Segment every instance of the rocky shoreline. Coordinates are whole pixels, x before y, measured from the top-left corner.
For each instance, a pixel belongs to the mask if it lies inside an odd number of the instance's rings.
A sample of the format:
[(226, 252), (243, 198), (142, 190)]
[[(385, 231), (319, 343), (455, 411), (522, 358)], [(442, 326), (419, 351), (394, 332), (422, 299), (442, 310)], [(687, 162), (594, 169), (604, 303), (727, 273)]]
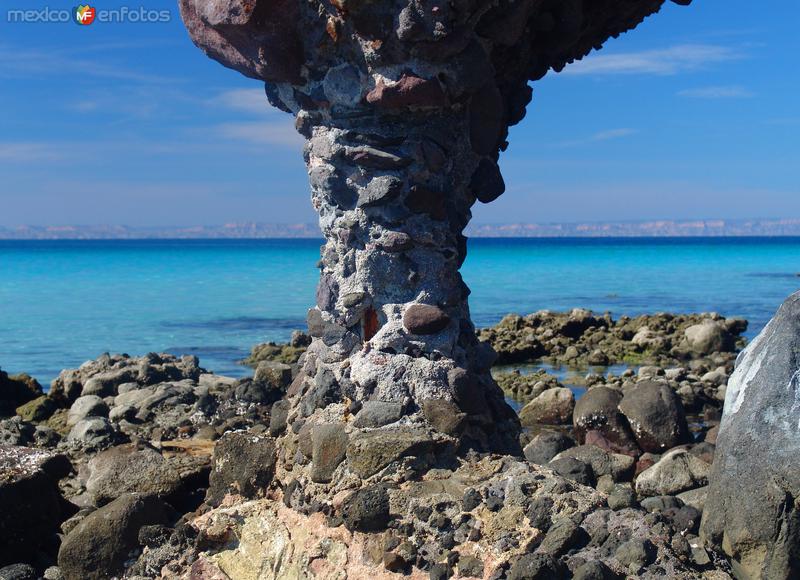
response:
[[(382, 577), (442, 578), (647, 577), (728, 578), (726, 560), (700, 543), (698, 534), (726, 384), (747, 323), (714, 315), (657, 315), (615, 320), (583, 310), (564, 313), (539, 312), (525, 317), (511, 316), (478, 335), (496, 349), (503, 371), (495, 376), (508, 397), (520, 405), (523, 457), (471, 454), (458, 458), (447, 435), (459, 420), (438, 409), (427, 410), (440, 434), (384, 427), (354, 441), (334, 425), (300, 433), (295, 452), (277, 449), (275, 437), (286, 431), (286, 394), (296, 387), (308, 338), (298, 331), (287, 345), (257, 345), (247, 363), (255, 367), (253, 378), (231, 379), (203, 370), (195, 357), (106, 355), (60, 374), (46, 394), (31, 376), (0, 376), (0, 518), (0, 578), (233, 578), (287, 577), (273, 571), (281, 567), (300, 577)], [(541, 362), (543, 358), (576, 366), (638, 363), (619, 375), (586, 374), (579, 397), (551, 374), (508, 372), (508, 365)], [(349, 419), (362, 428), (401, 421), (401, 407), (367, 402)], [(275, 473), (311, 461), (317, 483), (276, 485)], [(365, 481), (380, 470), (375, 484), (338, 481), (337, 465), (346, 453)], [(341, 489), (330, 504), (316, 490), (334, 485)], [(280, 541), (295, 546), (289, 555), (279, 549)], [(339, 576), (343, 565), (352, 575)]]

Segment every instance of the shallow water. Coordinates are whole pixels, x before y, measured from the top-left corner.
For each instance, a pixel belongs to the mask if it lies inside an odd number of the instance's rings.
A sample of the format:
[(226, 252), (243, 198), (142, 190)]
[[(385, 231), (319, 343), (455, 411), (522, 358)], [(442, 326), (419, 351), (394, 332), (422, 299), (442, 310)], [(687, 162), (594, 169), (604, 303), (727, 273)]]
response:
[[(138, 354), (151, 351), (198, 354), (204, 367), (223, 373), (241, 376), (249, 371), (237, 364), (253, 344), (269, 340), (287, 340), (292, 330), (304, 327), (306, 310), (314, 301), (320, 240), (128, 240), (122, 241), (0, 241), (0, 367), (11, 372), (28, 372), (47, 382), (63, 368), (74, 367), (105, 351)], [(492, 325), (508, 312), (526, 313), (545, 308), (563, 311), (577, 306), (620, 314), (711, 311), (750, 319), (749, 337), (755, 335), (787, 295), (800, 288), (800, 239), (711, 238), (707, 239), (472, 239), (462, 275), (473, 291), (469, 301), (477, 326)]]

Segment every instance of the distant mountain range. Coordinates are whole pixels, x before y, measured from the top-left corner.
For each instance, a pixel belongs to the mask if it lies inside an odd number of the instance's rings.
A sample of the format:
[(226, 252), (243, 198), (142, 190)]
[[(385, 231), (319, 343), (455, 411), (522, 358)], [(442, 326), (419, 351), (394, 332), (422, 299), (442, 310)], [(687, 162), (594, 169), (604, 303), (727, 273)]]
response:
[[(720, 220), (666, 220), (610, 222), (512, 224), (476, 224), (468, 227), (466, 232), (469, 237), (550, 238), (555, 237), (656, 237), (745, 236), (800, 236), (800, 219), (768, 219)], [(55, 240), (62, 239), (215, 239), (288, 238), (321, 238), (320, 229), (314, 224), (235, 223), (214, 226), (170, 227), (136, 227), (107, 225), (89, 226), (32, 226), (0, 227), (0, 240), (23, 239)]]

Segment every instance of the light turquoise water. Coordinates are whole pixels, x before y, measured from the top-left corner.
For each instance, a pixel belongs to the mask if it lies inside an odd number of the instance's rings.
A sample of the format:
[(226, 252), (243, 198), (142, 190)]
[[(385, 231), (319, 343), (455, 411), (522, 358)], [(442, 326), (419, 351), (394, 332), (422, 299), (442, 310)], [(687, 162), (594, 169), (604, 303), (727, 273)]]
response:
[[(253, 344), (267, 340), (286, 340), (294, 328), (303, 328), (306, 310), (313, 302), (320, 242), (315, 240), (186, 240), (178, 241), (22, 241), (0, 242), (0, 367), (11, 372), (28, 372), (47, 382), (63, 368), (72, 367), (105, 351), (139, 354), (153, 350), (198, 354), (204, 367), (223, 373), (240, 374), (247, 371), (236, 364)], [(579, 306), (620, 315), (660, 311), (714, 311), (751, 319), (750, 335), (761, 328), (786, 296), (800, 288), (800, 239), (564, 240), (475, 240), (470, 241), (470, 253), (462, 272), (473, 292), (470, 301), (476, 325), (492, 325), (508, 312), (526, 313), (543, 308), (563, 310)]]

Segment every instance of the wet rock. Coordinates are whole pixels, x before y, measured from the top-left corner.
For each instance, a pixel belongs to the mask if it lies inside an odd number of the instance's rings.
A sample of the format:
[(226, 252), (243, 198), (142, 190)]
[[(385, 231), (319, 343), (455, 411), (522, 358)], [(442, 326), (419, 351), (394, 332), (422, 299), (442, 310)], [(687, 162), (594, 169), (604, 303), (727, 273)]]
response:
[(330, 482), (334, 471), (345, 458), (348, 442), (348, 438), (343, 425), (337, 424), (321, 424), (314, 427), (312, 433), (312, 465), (311, 480), (318, 483), (326, 483)]
[(573, 422), (574, 428), (579, 437), (586, 434), (590, 430), (599, 432), (615, 447), (618, 452), (633, 453), (638, 447), (627, 420), (618, 408), (623, 396), (621, 392), (613, 388), (602, 386), (597, 386), (590, 389), (577, 401), (573, 414)]
[(619, 409), (626, 417), (640, 447), (645, 451), (660, 452), (685, 442), (688, 437), (688, 429), (680, 400), (675, 393), (667, 384), (647, 381), (638, 383), (626, 392), (619, 404)]
[(210, 476), (207, 501), (213, 505), (218, 505), (227, 494), (234, 494), (249, 498), (255, 498), (262, 494), (270, 484), (275, 472), (276, 456), (275, 439), (243, 432), (230, 432), (219, 439), (214, 449), (213, 465)]
[(380, 484), (358, 490), (345, 500), (341, 509), (345, 526), (351, 531), (376, 532), (385, 529), (390, 520), (390, 513), (389, 496), (385, 486)]
[(519, 413), (521, 424), (525, 426), (533, 426), (539, 424), (559, 425), (568, 424), (572, 421), (572, 417), (575, 401), (572, 391), (567, 388), (553, 388), (545, 391), (523, 407)]
[(525, 447), (523, 451), (526, 459), (532, 463), (541, 465), (545, 465), (559, 453), (575, 445), (574, 439), (560, 432), (554, 431), (545, 431), (535, 436)]
[(62, 520), (68, 516), (59, 494), (58, 483), (71, 469), (70, 463), (65, 456), (25, 447), (9, 446), (0, 446), (0, 566), (10, 565), (21, 561), (54, 558), (58, 544), (56, 535)]
[(356, 416), (353, 425), (357, 428), (375, 428), (384, 426), (397, 421), (401, 418), (403, 413), (402, 404), (393, 402), (375, 401), (366, 401)]
[(445, 329), (450, 324), (450, 317), (439, 308), (435, 306), (424, 304), (413, 304), (405, 310), (403, 317), (403, 325), (410, 333), (421, 335), (435, 334)]
[(672, 495), (706, 485), (711, 466), (690, 454), (684, 449), (676, 449), (665, 454), (660, 461), (640, 474), (636, 479), (635, 485), (637, 493), (641, 496)]
[(132, 494), (125, 494), (107, 505), (93, 512), (84, 518), (64, 539), (58, 554), (58, 564), (66, 580), (103, 580), (120, 574), (132, 551), (138, 547), (139, 530), (145, 525), (168, 524), (174, 516), (166, 504), (157, 498)]

